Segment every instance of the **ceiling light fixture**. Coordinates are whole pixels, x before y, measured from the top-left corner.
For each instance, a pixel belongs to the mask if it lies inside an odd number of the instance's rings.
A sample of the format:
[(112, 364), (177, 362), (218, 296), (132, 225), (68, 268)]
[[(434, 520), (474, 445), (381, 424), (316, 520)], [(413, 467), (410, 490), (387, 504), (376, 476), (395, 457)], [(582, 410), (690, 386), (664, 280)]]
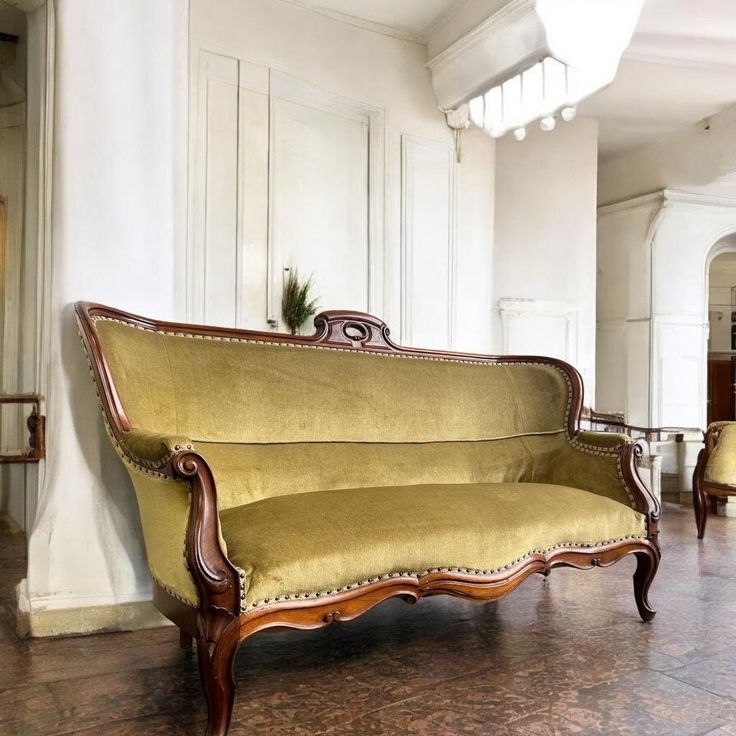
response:
[(622, 53), (628, 44), (641, 11), (643, 0), (512, 0), (506, 6), (433, 58), (428, 64), (441, 109), (447, 112), (465, 107), (471, 122), (495, 138), (513, 130), (517, 140), (523, 140), (515, 132), (538, 120), (543, 131), (555, 129), (555, 115), (567, 123), (575, 119), (578, 103), (611, 83), (615, 76)]

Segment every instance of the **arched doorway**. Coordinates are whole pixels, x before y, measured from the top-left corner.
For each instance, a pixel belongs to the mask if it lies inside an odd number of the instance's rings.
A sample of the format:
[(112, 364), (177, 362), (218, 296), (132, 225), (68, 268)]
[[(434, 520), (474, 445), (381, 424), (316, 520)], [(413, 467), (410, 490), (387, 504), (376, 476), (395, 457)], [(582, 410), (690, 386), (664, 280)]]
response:
[(722, 239), (715, 244), (709, 254), (706, 270), (706, 290), (708, 322), (708, 336), (706, 362), (707, 366), (707, 423), (718, 421), (728, 421), (736, 419), (736, 396), (734, 392), (736, 388), (736, 234)]

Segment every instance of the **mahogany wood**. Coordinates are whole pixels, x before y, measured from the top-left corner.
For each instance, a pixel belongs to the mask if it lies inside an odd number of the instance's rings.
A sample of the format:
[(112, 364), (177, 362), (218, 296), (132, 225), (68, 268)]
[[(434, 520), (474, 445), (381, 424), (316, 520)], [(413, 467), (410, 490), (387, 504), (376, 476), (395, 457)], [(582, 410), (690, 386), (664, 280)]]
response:
[[(648, 600), (648, 592), (661, 558), (656, 535), (661, 506), (638, 477), (637, 462), (642, 452), (640, 445), (631, 443), (620, 448), (621, 472), (628, 490), (647, 522), (647, 538), (614, 543), (594, 548), (560, 548), (545, 554), (535, 554), (504, 571), (486, 576), (447, 572), (427, 574), (421, 577), (389, 578), (352, 590), (311, 599), (282, 601), (240, 613), (242, 583), (239, 572), (222, 551), (215, 480), (205, 458), (188, 448), (174, 454), (160, 472), (187, 481), (192, 491), (186, 543), (186, 559), (199, 593), (199, 606), (195, 609), (172, 596), (155, 583), (153, 600), (161, 612), (181, 628), (181, 646), (188, 646), (192, 636), (196, 637), (200, 671), (208, 709), (207, 736), (226, 736), (229, 726), (235, 689), (234, 662), (242, 641), (261, 630), (277, 627), (312, 629), (354, 619), (390, 597), (399, 597), (410, 603), (429, 595), (447, 594), (481, 602), (496, 600), (510, 592), (532, 573), (548, 574), (554, 567), (567, 566), (583, 569), (606, 567), (631, 554), (638, 559), (633, 581), (636, 605), (643, 620), (649, 621), (656, 615)], [(95, 329), (95, 317), (110, 318), (146, 329), (171, 333), (330, 346), (359, 351), (385, 352), (427, 357), (466, 359), (490, 363), (529, 362), (552, 365), (563, 371), (570, 381), (572, 396), (567, 431), (569, 438), (578, 436), (583, 393), (582, 379), (574, 367), (553, 358), (529, 356), (490, 356), (407, 348), (393, 344), (388, 327), (378, 318), (358, 312), (327, 311), (315, 317), (315, 334), (307, 337), (156, 321), (100, 305), (80, 302), (75, 307), (83, 342), (88, 353), (104, 411), (112, 433), (126, 453), (122, 436), (131, 426), (118, 395)]]

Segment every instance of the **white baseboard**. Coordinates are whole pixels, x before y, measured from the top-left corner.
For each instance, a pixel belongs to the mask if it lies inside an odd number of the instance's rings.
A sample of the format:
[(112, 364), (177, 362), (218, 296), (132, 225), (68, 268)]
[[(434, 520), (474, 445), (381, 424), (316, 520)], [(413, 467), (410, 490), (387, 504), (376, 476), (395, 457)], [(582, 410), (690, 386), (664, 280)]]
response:
[(89, 634), (116, 631), (128, 631), (160, 627), (172, 624), (154, 606), (150, 599), (115, 600), (111, 602), (103, 602), (105, 598), (97, 597), (93, 599), (77, 598), (69, 598), (62, 600), (32, 600), (28, 597), (26, 579), (17, 586), (17, 634), (22, 637), (48, 637)]

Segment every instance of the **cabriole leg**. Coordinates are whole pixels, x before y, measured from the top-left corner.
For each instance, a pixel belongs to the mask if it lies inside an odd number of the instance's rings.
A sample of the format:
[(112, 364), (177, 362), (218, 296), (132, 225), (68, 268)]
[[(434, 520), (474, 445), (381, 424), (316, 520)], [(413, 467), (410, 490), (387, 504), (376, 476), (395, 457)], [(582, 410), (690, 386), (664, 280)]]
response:
[(207, 704), (208, 718), (205, 736), (227, 736), (232, 716), (235, 690), (234, 666), (239, 646), (237, 639), (233, 640), (225, 636), (215, 644), (209, 644), (201, 634), (197, 639), (197, 646), (200, 674)]
[(657, 571), (659, 562), (659, 555), (654, 549), (635, 553), (637, 561), (637, 567), (633, 577), (635, 598), (637, 607), (641, 618), (645, 621), (650, 621), (655, 617), (656, 612), (651, 606), (648, 599), (648, 591)]

